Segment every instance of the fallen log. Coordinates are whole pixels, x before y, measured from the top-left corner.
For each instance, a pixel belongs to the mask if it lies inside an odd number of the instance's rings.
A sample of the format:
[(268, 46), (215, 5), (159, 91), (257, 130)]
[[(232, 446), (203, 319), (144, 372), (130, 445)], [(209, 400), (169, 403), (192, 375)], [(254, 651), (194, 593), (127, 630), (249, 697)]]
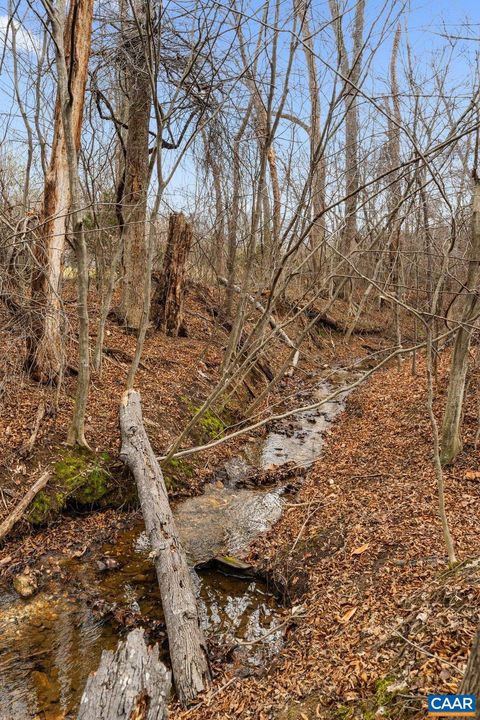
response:
[(129, 633), (125, 642), (120, 642), (115, 651), (103, 651), (98, 670), (89, 676), (81, 700), (77, 720), (153, 720), (166, 720), (168, 716), (167, 703), (171, 687), (170, 673), (159, 658), (159, 649), (157, 644), (149, 649), (144, 640), (143, 630), (135, 629)]
[[(268, 321), (271, 327), (278, 335), (283, 342), (290, 348), (295, 351), (292, 360), (291, 368), (288, 374), (291, 374), (297, 365), (300, 357), (300, 352), (293, 342), (276, 321), (271, 314), (267, 314)], [(255, 299), (253, 295), (247, 293), (246, 296), (250, 303), (252, 303), (258, 311), (265, 315), (267, 309), (259, 302)], [(229, 282), (226, 278), (219, 276), (218, 280), (222, 286), (227, 287)], [(242, 290), (238, 285), (233, 285), (232, 288), (238, 294), (242, 294)]]
[(144, 427), (139, 393), (131, 389), (123, 395), (120, 407), (120, 421), (122, 440), (120, 455), (122, 460), (130, 469), (136, 481), (146, 529), (150, 540), (160, 591), (168, 638), (174, 682), (179, 699), (184, 707), (209, 685), (210, 673), (206, 646), (200, 624), (190, 573), (174, 522), (162, 473), (152, 449)]
[(36, 496), (46, 485), (50, 477), (50, 471), (45, 471), (27, 492), (15, 508), (2, 523), (0, 526), (0, 543), (13, 527), (23, 516), (29, 505)]

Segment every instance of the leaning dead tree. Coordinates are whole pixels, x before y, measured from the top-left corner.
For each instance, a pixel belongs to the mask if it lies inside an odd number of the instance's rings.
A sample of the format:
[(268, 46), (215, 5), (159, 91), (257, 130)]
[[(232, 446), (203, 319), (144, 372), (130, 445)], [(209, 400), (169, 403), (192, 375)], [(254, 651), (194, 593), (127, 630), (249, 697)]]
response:
[(163, 266), (152, 302), (152, 315), (155, 326), (168, 335), (176, 337), (180, 334), (182, 328), (186, 270), (186, 262), (191, 246), (193, 233), (191, 225), (182, 213), (173, 213), (170, 215), (167, 245), (163, 262)]
[(126, 641), (119, 644), (115, 652), (104, 650), (98, 670), (89, 676), (79, 707), (78, 720), (154, 720), (166, 720), (168, 716), (167, 703), (171, 685), (170, 673), (160, 659), (158, 644), (148, 649), (141, 629), (135, 629), (128, 634)]
[[(27, 365), (34, 379), (41, 382), (57, 381), (63, 365), (62, 351), (61, 302), (62, 267), (68, 221), (72, 202), (71, 171), (69, 155), (79, 152), (90, 46), (93, 9), (93, 0), (72, 0), (65, 23), (63, 49), (68, 72), (68, 95), (70, 128), (66, 133), (64, 105), (60, 84), (58, 88), (55, 110), (53, 142), (50, 163), (45, 180), (43, 207), (43, 221), (33, 248), (35, 267), (32, 280), (32, 316), (31, 331), (27, 339)], [(53, 18), (53, 8), (47, 3), (49, 13)]]
[[(300, 351), (274, 318), (271, 314), (268, 314), (265, 307), (261, 303), (257, 301), (253, 295), (247, 293), (246, 297), (249, 302), (253, 304), (258, 311), (264, 315), (267, 313), (269, 326), (276, 332), (284, 344), (285, 344), (294, 351), (291, 367), (291, 372), (297, 366), (300, 358)], [(229, 288), (229, 283), (227, 279), (222, 277), (218, 277), (219, 283), (225, 287)], [(231, 289), (238, 294), (242, 295), (242, 289), (236, 285), (231, 285)]]
[(162, 473), (144, 428), (139, 392), (130, 389), (123, 396), (120, 407), (120, 421), (122, 440), (120, 458), (130, 469), (135, 478), (146, 528), (151, 544), (159, 585), (169, 644), (169, 649), (175, 685), (180, 702), (185, 706), (192, 702), (199, 693), (206, 689), (210, 678), (208, 659), (204, 637), (200, 625), (197, 607), (189, 569), (174, 522)]

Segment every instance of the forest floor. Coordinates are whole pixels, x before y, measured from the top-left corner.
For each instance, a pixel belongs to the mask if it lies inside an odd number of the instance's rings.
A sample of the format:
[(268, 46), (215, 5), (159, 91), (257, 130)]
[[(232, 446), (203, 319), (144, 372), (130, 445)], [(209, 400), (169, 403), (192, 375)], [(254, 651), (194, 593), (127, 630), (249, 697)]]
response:
[[(314, 465), (291, 507), (271, 532), (253, 547), (249, 558), (264, 565), (283, 590), (295, 613), (284, 647), (266, 674), (246, 679), (235, 676), (235, 668), (221, 669), (212, 689), (197, 709), (172, 714), (175, 719), (226, 720), (230, 718), (291, 720), (324, 719), (425, 718), (427, 693), (453, 693), (458, 689), (479, 615), (480, 597), (480, 464), (474, 441), (478, 425), (478, 374), (471, 383), (465, 411), (464, 450), (453, 467), (445, 471), (446, 505), (460, 565), (449, 571), (437, 509), (436, 482), (432, 460), (432, 434), (426, 408), (425, 366), (419, 360), (415, 376), (409, 360), (401, 365), (378, 373), (348, 399), (346, 409), (329, 436), (321, 459)], [(439, 415), (446, 388), (448, 357), (439, 366), (438, 385), (440, 403), (436, 409)]]
[[(95, 486), (82, 489), (82, 504), (77, 503), (77, 490), (67, 500), (66, 512), (58, 513), (45, 507), (43, 496), (36, 501), (35, 514), (36, 527), (32, 527), (29, 512), (17, 525), (0, 548), (0, 575), (9, 578), (36, 563), (46, 550), (53, 552), (76, 546), (79, 538), (87, 532), (90, 546), (111, 540), (124, 521), (125, 511), (132, 507), (133, 483), (125, 474), (118, 459), (120, 440), (118, 412), (136, 342), (134, 335), (126, 333), (114, 319), (108, 319), (106, 327), (102, 375), (93, 373), (86, 422), (86, 437), (94, 454), (93, 469), (99, 464), (109, 475), (109, 492), (96, 502), (85, 502), (85, 490), (91, 493), (102, 487), (94, 473)], [(48, 487), (50, 496), (69, 493), (58, 483), (57, 474), (76, 485), (78, 476), (91, 469), (91, 457), (86, 464), (67, 448), (66, 439), (75, 396), (77, 347), (75, 338), (76, 313), (73, 288), (67, 286), (65, 306), (67, 314), (66, 351), (69, 368), (60, 389), (41, 386), (29, 379), (22, 366), (24, 327), (0, 307), (2, 350), (0, 354), (0, 432), (3, 442), (0, 464), (0, 522), (7, 517), (27, 490), (46, 468), (51, 468), (54, 476)], [(185, 320), (187, 337), (170, 338), (156, 331), (148, 334), (136, 380), (141, 395), (145, 425), (154, 449), (160, 456), (165, 452), (219, 379), (223, 353), (229, 335), (215, 317), (221, 309), (222, 296), (206, 287), (192, 283), (187, 294)], [(385, 319), (378, 312), (373, 314), (364, 331), (345, 343), (342, 335), (328, 327), (320, 327), (314, 343), (308, 339), (302, 346), (302, 362), (294, 377), (282, 380), (266, 398), (261, 410), (280, 411), (302, 403), (296, 393), (314, 385), (335, 369), (363, 359), (389, 345), (389, 340), (377, 331)], [(236, 455), (241, 443), (257, 441), (266, 431), (260, 430), (163, 468), (172, 499), (201, 493), (203, 485), (227, 459)], [(245, 406), (266, 386), (266, 376), (258, 368), (248, 376), (248, 383), (212, 411), (184, 442), (185, 446), (205, 443), (234, 428), (244, 417)], [(263, 365), (274, 370), (286, 359), (289, 349), (274, 336), (263, 359)], [(99, 308), (93, 291), (89, 305), (91, 321), (90, 332), (92, 347), (95, 339)], [(291, 323), (287, 329), (293, 338), (308, 322), (304, 318)], [(346, 304), (339, 301), (330, 317), (345, 318)], [(256, 322), (259, 314), (252, 308), (250, 322)], [(31, 450), (26, 447), (37, 429), (36, 437)], [(117, 514), (112, 507), (121, 506)]]
[[(173, 707), (173, 719), (224, 720), (235, 718), (262, 720), (423, 718), (427, 692), (454, 692), (459, 684), (478, 616), (480, 598), (479, 529), (480, 464), (474, 445), (479, 413), (474, 396), (480, 378), (473, 376), (466, 404), (463, 454), (445, 474), (447, 508), (461, 566), (449, 572), (436, 507), (436, 484), (432, 461), (432, 435), (427, 412), (424, 367), (419, 356), (415, 375), (410, 360), (376, 373), (348, 398), (346, 409), (326, 439), (323, 457), (310, 469), (303, 486), (276, 527), (253, 546), (249, 558), (263, 568), (295, 614), (288, 626), (284, 646), (269, 668), (245, 679), (242, 669), (221, 662), (214, 666), (215, 682), (198, 707), (185, 712)], [(219, 377), (222, 352), (227, 337), (207, 312), (201, 292), (191, 291), (187, 306), (188, 337), (172, 339), (156, 333), (148, 337), (137, 384), (142, 394), (147, 429), (156, 452), (163, 453)], [(58, 410), (43, 417), (32, 452), (24, 453), (41, 403), (52, 406), (56, 390), (31, 383), (19, 367), (21, 338), (5, 332), (2, 374), (2, 409), (0, 428), (4, 443), (0, 469), (0, 520), (8, 514), (44, 467), (63, 457), (75, 386), (75, 375), (67, 376), (58, 397)], [(21, 522), (0, 550), (0, 573), (7, 582), (22, 569), (39, 563), (45, 550), (68, 552), (87, 536), (90, 548), (112, 538), (129, 516), (122, 508), (88, 512), (86, 507), (79, 513), (58, 515), (38, 529)], [(108, 452), (115, 465), (119, 446), (118, 407), (136, 340), (109, 320), (106, 339), (107, 352), (102, 377), (93, 377), (87, 432), (93, 451)], [(268, 397), (268, 404), (279, 410), (299, 404), (297, 393), (338, 367), (364, 361), (391, 344), (387, 332), (356, 335), (348, 344), (330, 328), (324, 328), (314, 343), (307, 343), (299, 370)], [(173, 482), (171, 497), (199, 493), (210, 473), (239, 450), (235, 441), (194, 457), (187, 481)], [(231, 400), (223, 429), (241, 419), (246, 395)], [(437, 413), (440, 417), (447, 379), (448, 356), (439, 365)], [(266, 359), (275, 366), (288, 351), (277, 340)], [(251, 380), (250, 390), (263, 387), (258, 377)], [(71, 344), (69, 357), (75, 365), (75, 346)], [(188, 443), (201, 441), (201, 435), (189, 438)]]

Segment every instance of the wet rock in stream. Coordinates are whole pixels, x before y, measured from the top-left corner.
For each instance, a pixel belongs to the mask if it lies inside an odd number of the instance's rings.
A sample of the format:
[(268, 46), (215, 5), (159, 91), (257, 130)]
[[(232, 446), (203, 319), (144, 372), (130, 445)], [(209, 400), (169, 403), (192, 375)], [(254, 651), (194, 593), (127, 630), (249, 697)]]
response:
[(25, 572), (14, 577), (13, 582), (13, 586), (16, 592), (23, 598), (29, 598), (37, 592), (38, 588), (38, 583), (36, 578), (33, 574), (28, 574)]
[[(203, 495), (187, 499), (176, 506), (174, 512), (176, 525), (190, 565), (195, 566), (204, 564), (218, 556), (233, 555), (246, 548), (255, 537), (269, 529), (281, 516), (283, 505), (282, 497), (283, 487), (266, 492), (257, 490), (221, 488), (213, 484), (208, 484)], [(148, 548), (149, 544), (146, 534), (142, 533), (137, 543), (137, 548), (142, 549)]]
[(225, 485), (230, 488), (235, 488), (247, 481), (251, 475), (255, 472), (255, 468), (240, 457), (234, 457), (226, 462), (224, 465), (224, 470), (226, 475), (227, 481)]

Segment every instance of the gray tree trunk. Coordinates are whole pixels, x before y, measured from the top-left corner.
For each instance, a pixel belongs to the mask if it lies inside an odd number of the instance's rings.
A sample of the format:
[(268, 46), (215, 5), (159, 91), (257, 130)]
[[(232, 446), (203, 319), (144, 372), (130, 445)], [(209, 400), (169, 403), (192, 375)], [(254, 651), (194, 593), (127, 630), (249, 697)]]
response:
[(473, 201), (472, 234), (469, 263), (466, 285), (467, 294), (455, 341), (452, 360), (446, 406), (442, 429), (441, 452), (441, 460), (443, 465), (451, 463), (462, 449), (461, 422), (465, 387), (468, 365), (468, 356), (472, 331), (472, 324), (479, 309), (478, 286), (480, 271), (480, 180), (475, 178)]
[(323, 155), (321, 125), (320, 91), (314, 41), (314, 35), (310, 26), (310, 17), (312, 10), (307, 0), (294, 0), (294, 10), (301, 25), (302, 44), (307, 68), (310, 100), (310, 168), (312, 188), (312, 207), (314, 220), (310, 236), (310, 248), (312, 252), (312, 267), (314, 275), (314, 281), (318, 282), (322, 264), (322, 257), (325, 232), (325, 220), (323, 216), (325, 205), (325, 160)]
[(123, 396), (120, 408), (120, 422), (122, 438), (120, 457), (133, 473), (136, 481), (147, 533), (151, 544), (159, 585), (169, 643), (169, 648), (175, 686), (179, 699), (184, 707), (209, 685), (210, 674), (206, 646), (200, 624), (190, 573), (174, 522), (162, 473), (144, 429), (139, 392), (130, 389)]
[[(345, 257), (349, 256), (357, 240), (357, 211), (360, 171), (358, 153), (359, 127), (357, 89), (361, 80), (365, 10), (365, 0), (360, 0), (356, 3), (352, 34), (352, 49), (350, 59), (345, 40), (342, 23), (343, 15), (338, 0), (329, 0), (336, 40), (340, 70), (345, 83), (343, 92), (345, 107), (345, 222), (340, 251)], [(345, 266), (339, 270), (340, 274), (345, 270)], [(343, 282), (340, 276), (339, 283)]]
[(168, 716), (167, 702), (171, 687), (170, 673), (160, 659), (158, 645), (148, 649), (144, 639), (143, 630), (135, 629), (128, 634), (126, 641), (119, 644), (115, 652), (103, 651), (98, 670), (89, 676), (81, 701), (77, 720), (166, 720)]

